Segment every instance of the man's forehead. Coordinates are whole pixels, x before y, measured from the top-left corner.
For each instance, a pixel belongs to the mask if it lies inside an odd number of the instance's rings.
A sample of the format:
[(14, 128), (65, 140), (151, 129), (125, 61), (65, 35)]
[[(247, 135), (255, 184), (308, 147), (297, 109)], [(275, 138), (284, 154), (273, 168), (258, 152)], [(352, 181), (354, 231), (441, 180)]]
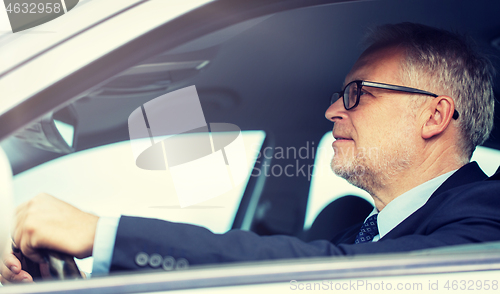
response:
[(372, 63), (373, 61), (368, 60), (364, 58), (363, 59), (359, 58), (353, 66), (348, 74), (346, 75), (343, 86), (344, 86), (350, 82), (356, 80), (367, 80), (367, 76), (364, 72), (364, 68), (368, 65)]
[(361, 55), (353, 66), (351, 70), (347, 75), (344, 81), (344, 86), (348, 83), (355, 80), (365, 80), (379, 82), (397, 82), (399, 79), (399, 75), (401, 63), (404, 57), (404, 51), (397, 47), (393, 46), (391, 47), (379, 48), (376, 50), (372, 50), (368, 49)]

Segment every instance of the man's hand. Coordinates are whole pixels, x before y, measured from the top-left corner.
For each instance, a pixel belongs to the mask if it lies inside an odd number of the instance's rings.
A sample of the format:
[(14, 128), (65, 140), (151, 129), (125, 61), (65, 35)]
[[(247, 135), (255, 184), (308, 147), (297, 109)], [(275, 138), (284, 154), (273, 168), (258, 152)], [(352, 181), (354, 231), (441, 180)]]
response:
[(9, 246), (9, 250), (6, 251), (3, 256), (3, 261), (0, 267), (0, 283), (3, 285), (7, 285), (13, 283), (28, 282), (32, 282), (33, 278), (25, 271), (21, 270), (21, 264), (20, 260), (16, 257), (12, 251)]
[(37, 252), (37, 249), (48, 249), (68, 254), (80, 258), (89, 257), (92, 253), (94, 239), (98, 218), (97, 216), (84, 212), (54, 197), (47, 194), (40, 194), (31, 200), (19, 206), (16, 212), (14, 230), (12, 234), (13, 240), (16, 245), (23, 253), (28, 258), (36, 262), (42, 262), (43, 260)]

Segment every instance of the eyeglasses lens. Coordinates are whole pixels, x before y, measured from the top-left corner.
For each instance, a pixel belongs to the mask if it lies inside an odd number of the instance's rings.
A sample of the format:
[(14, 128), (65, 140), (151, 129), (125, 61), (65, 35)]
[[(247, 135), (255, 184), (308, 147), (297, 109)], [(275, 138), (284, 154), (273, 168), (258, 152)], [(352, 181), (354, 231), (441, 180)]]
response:
[(331, 95), (330, 105), (334, 104), (339, 98), (340, 96), (338, 92), (334, 93), (333, 93), (332, 97)]
[(348, 84), (344, 91), (344, 98), (343, 96), (344, 101), (344, 105), (346, 109), (350, 109), (355, 106), (357, 98), (358, 91), (358, 87), (356, 82)]

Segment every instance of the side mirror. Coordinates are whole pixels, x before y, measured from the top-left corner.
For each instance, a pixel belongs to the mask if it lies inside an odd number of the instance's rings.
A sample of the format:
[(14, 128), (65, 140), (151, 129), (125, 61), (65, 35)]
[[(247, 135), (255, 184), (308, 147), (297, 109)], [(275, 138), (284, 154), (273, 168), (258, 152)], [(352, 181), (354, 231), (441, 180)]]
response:
[(69, 105), (69, 106), (46, 116), (39, 121), (25, 128), (16, 134), (15, 136), (37, 148), (58, 153), (66, 154), (74, 152), (76, 147), (77, 129), (78, 119), (76, 110), (73, 105)]

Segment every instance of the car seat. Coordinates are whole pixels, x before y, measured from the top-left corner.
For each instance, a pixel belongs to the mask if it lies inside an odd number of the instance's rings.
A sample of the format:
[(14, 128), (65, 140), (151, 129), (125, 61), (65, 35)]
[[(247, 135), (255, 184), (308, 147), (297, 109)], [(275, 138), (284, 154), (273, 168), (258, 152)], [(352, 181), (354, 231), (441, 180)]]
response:
[(366, 200), (358, 196), (352, 195), (346, 195), (335, 200), (325, 207), (318, 215), (309, 229), (303, 233), (302, 239), (307, 242), (317, 240), (330, 240), (338, 233), (358, 223), (363, 223), (366, 217), (370, 214), (373, 209), (373, 205)]

